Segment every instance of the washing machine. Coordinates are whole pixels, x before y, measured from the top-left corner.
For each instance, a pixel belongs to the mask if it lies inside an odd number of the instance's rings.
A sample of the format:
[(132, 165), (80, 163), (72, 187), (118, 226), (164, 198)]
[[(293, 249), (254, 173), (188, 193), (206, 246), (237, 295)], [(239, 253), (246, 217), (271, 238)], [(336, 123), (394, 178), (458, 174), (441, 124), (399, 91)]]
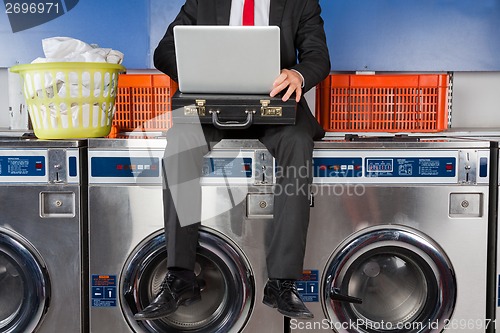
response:
[(500, 332), (500, 240), (500, 235), (499, 237), (500, 230), (499, 226), (500, 222), (500, 167), (499, 146), (500, 138), (492, 138), (492, 150), (494, 153), (495, 161), (497, 161), (495, 168), (497, 172), (495, 179), (495, 183), (497, 186), (492, 187), (492, 196), (495, 196), (496, 200), (492, 203), (491, 208), (497, 222), (491, 230), (495, 236), (493, 240), (496, 244), (495, 251), (494, 265), (495, 283), (495, 288), (492, 294), (494, 298), (492, 303), (495, 310), (494, 329), (490, 332)]
[(59, 332), (87, 332), (86, 305), (87, 298), (86, 293), (86, 210), (81, 208), (86, 206), (86, 168), (80, 163), (86, 160), (86, 140), (66, 140), (48, 141), (20, 138), (2, 138), (0, 144), (0, 333), (27, 332), (48, 333)]
[(313, 196), (303, 279), (297, 282), (297, 286), (315, 317), (312, 321), (290, 320), (290, 329), (292, 333), (328, 331), (357, 333), (362, 332), (483, 332), (489, 323), (486, 319), (488, 214), (490, 167), (489, 142), (441, 138), (408, 138), (404, 140), (378, 140), (317, 143), (314, 154), (314, 183), (311, 191)]
[(89, 139), (89, 244), (90, 266), (89, 276), (90, 298), (90, 329), (92, 333), (111, 332), (283, 332), (285, 328), (284, 319), (278, 312), (262, 304), (262, 292), (266, 281), (265, 244), (273, 213), (272, 189), (274, 178), (272, 157), (258, 141), (215, 147), (205, 159), (203, 166), (202, 189), (203, 203), (199, 247), (195, 273), (205, 281), (201, 301), (188, 307), (181, 307), (174, 313), (162, 319), (147, 321), (134, 321), (133, 315), (148, 305), (158, 291), (166, 272), (167, 253), (163, 226), (162, 175), (161, 161), (166, 142), (163, 138), (146, 139)]

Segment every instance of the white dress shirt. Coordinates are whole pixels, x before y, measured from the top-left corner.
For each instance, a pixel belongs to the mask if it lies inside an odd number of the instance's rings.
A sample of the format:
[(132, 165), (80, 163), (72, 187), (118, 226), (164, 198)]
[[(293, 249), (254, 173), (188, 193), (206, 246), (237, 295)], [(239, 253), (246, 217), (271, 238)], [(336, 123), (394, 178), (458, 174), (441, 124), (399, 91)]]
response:
[[(255, 0), (255, 22), (254, 20), (256, 26), (269, 26), (270, 0)], [(243, 8), (245, 0), (232, 0), (230, 18), (229, 26), (230, 25), (238, 26), (242, 24)]]
[[(254, 22), (256, 26), (268, 26), (269, 24), (270, 4), (271, 0), (254, 0), (255, 9), (254, 16)], [(229, 25), (234, 26), (241, 26), (242, 24), (243, 9), (245, 0), (232, 0), (231, 6), (230, 17)], [(300, 75), (302, 82), (302, 88), (306, 84), (304, 78), (301, 73), (296, 70), (292, 69), (292, 70)]]

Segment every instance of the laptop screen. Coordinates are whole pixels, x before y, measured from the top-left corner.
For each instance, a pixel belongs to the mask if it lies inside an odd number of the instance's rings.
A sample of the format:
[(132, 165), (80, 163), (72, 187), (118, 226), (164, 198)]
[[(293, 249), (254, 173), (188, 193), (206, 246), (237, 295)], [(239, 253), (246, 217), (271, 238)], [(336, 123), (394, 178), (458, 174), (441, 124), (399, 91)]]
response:
[(174, 37), (176, 52), (179, 90), (184, 93), (248, 94), (269, 94), (272, 89), (273, 83), (280, 73), (280, 32), (278, 26), (184, 26), (180, 25), (174, 27)]

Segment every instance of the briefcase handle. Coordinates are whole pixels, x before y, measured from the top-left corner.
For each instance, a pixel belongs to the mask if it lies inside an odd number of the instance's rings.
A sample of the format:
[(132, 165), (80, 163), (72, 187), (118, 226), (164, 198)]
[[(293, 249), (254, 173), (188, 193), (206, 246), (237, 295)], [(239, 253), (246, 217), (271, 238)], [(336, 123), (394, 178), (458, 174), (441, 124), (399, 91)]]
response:
[(219, 120), (218, 115), (220, 111), (213, 111), (211, 110), (208, 112), (212, 114), (212, 122), (215, 127), (221, 129), (244, 129), (248, 128), (252, 125), (253, 121), (253, 115), (256, 111), (245, 111), (246, 115), (247, 113), (247, 117), (244, 122), (232, 121), (223, 122)]

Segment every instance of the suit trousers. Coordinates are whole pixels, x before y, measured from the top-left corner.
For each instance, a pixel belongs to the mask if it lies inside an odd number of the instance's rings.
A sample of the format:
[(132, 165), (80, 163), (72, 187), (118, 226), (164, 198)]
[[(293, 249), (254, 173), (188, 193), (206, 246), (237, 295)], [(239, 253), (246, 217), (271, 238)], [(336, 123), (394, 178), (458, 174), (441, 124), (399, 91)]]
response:
[(209, 152), (210, 143), (226, 139), (259, 139), (274, 157), (279, 170), (276, 181), (274, 200), (274, 218), (272, 230), (266, 250), (268, 278), (285, 279), (300, 279), (302, 275), (310, 210), (309, 189), (312, 179), (312, 158), (314, 139), (321, 138), (324, 134), (308, 109), (301, 108), (299, 103), (297, 110), (297, 119), (294, 125), (253, 126), (245, 130), (220, 130), (210, 125), (175, 124), (167, 133), (167, 144), (163, 160), (164, 180), (163, 200), (165, 229), (168, 255), (167, 266), (193, 270), (195, 265), (201, 212), (201, 188), (199, 182), (202, 168), (203, 156)]

